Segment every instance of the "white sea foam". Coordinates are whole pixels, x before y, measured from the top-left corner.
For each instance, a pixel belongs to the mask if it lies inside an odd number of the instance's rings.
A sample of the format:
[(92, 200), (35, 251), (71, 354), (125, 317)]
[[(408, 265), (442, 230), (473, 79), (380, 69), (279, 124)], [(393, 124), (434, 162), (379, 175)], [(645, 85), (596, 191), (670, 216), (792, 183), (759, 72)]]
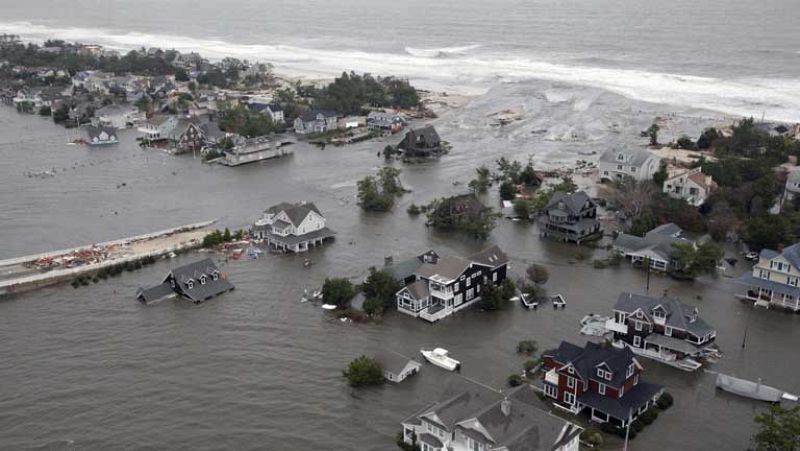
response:
[[(116, 33), (104, 30), (76, 28), (54, 28), (22, 22), (0, 23), (0, 32), (19, 34), (26, 40), (40, 41), (53, 38), (96, 43), (120, 49), (155, 46), (183, 51), (197, 51), (214, 60), (227, 56), (272, 62), (283, 73), (316, 77), (330, 77), (347, 70), (408, 77), (421, 87), (442, 88), (469, 94), (487, 89), (492, 83), (534, 79), (596, 87), (614, 92), (636, 100), (712, 110), (739, 116), (763, 116), (769, 119), (790, 122), (800, 121), (800, 79), (730, 79), (652, 72), (640, 70), (566, 65), (480, 51), (478, 45), (432, 49), (408, 49), (403, 53), (378, 53), (355, 50), (312, 49), (286, 45), (240, 45), (217, 40), (200, 39), (182, 36), (149, 34), (136, 32)], [(447, 58), (437, 57), (446, 53)]]

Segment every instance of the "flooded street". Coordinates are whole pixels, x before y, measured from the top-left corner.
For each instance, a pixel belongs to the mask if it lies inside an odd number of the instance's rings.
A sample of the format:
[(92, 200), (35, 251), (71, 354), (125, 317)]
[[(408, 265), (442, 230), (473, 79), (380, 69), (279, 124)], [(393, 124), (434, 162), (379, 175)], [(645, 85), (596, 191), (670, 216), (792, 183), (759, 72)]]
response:
[[(501, 388), (509, 374), (520, 371), (523, 359), (514, 352), (518, 340), (534, 338), (544, 350), (564, 340), (582, 344), (578, 322), (588, 312), (608, 314), (621, 290), (644, 293), (645, 273), (627, 267), (594, 270), (590, 260), (574, 263), (576, 247), (541, 240), (534, 226), (501, 219), (487, 242), (427, 230), (423, 217), (408, 217), (406, 206), (462, 191), (477, 167), (505, 156), (557, 167), (589, 151), (600, 152), (631, 137), (654, 117), (651, 105), (621, 106), (615, 96), (587, 91), (573, 99), (530, 98), (525, 105), (542, 123), (523, 122), (487, 134), (486, 113), (510, 107), (529, 87), (507, 86), (433, 122), (454, 150), (438, 162), (403, 167), (402, 181), (412, 189), (389, 214), (364, 214), (356, 204), (355, 181), (376, 171), (383, 161), (375, 155), (389, 142), (368, 142), (322, 150), (299, 142), (292, 157), (236, 168), (205, 165), (190, 156), (176, 157), (137, 148), (134, 130), (122, 131), (120, 145), (97, 149), (66, 145), (75, 134), (38, 117), (18, 115), (11, 107), (0, 107), (0, 259), (120, 238), (213, 218), (232, 228), (247, 227), (267, 207), (282, 201), (314, 200), (337, 235), (335, 241), (306, 255), (267, 256), (223, 265), (237, 290), (198, 306), (175, 300), (145, 307), (134, 300), (136, 288), (156, 284), (170, 268), (199, 258), (193, 253), (86, 287), (58, 286), (0, 301), (0, 449), (393, 449), (400, 421), (443, 393), (458, 378), (429, 365), (403, 385), (357, 390), (349, 389), (340, 373), (352, 358), (382, 348), (416, 356), (420, 347), (442, 346), (463, 363), (462, 375)], [(543, 263), (550, 269), (549, 293), (561, 293), (568, 302), (566, 310), (527, 311), (514, 304), (499, 312), (466, 311), (435, 325), (392, 312), (379, 324), (345, 324), (300, 299), (303, 290), (319, 287), (326, 276), (344, 276), (359, 280), (388, 256), (407, 257), (430, 248), (449, 254), (469, 254), (496, 243), (512, 257), (512, 272), (521, 274), (529, 263)], [(717, 342), (725, 355), (712, 369), (799, 393), (800, 316), (756, 309), (733, 298), (741, 289), (728, 276), (689, 283), (653, 276), (649, 294), (669, 293), (699, 306), (701, 316), (718, 330)], [(645, 379), (665, 385), (676, 403), (632, 442), (632, 449), (745, 449), (755, 428), (751, 417), (765, 406), (715, 391), (713, 374), (688, 374), (642, 358)], [(55, 176), (31, 179), (23, 174), (54, 169)], [(678, 118), (680, 125), (702, 128), (706, 121)], [(483, 201), (497, 207), (495, 189)], [(740, 259), (734, 276), (750, 267)], [(581, 128), (554, 130), (556, 122)], [(316, 264), (303, 268), (306, 256)]]

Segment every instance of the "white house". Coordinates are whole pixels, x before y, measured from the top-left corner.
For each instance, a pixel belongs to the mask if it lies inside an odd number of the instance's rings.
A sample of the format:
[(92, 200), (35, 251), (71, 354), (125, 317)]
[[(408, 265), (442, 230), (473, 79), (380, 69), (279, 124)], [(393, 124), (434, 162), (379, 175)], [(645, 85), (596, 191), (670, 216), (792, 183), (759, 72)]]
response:
[(782, 252), (769, 249), (763, 249), (760, 254), (758, 263), (753, 266), (752, 274), (745, 274), (736, 281), (740, 284), (745, 285), (748, 289), (744, 297), (754, 302), (758, 306), (768, 307), (779, 306), (796, 312), (800, 311), (800, 286), (798, 282), (800, 278), (800, 243), (785, 248)]
[(800, 170), (794, 170), (788, 174), (785, 186), (784, 195), (784, 201), (788, 202), (792, 202), (796, 197), (800, 196)]
[(492, 390), (475, 387), (470, 387), (450, 398), (433, 403), (401, 422), (403, 428), (402, 437), (405, 443), (418, 446), (422, 451), (492, 451), (527, 450), (578, 451), (582, 428), (546, 411), (531, 387), (526, 384), (508, 392), (505, 396)]
[(692, 169), (676, 168), (673, 167), (668, 170), (668, 176), (663, 185), (663, 192), (668, 194), (671, 197), (684, 200), (691, 205), (696, 206), (702, 205), (710, 194), (717, 186), (711, 176), (703, 174), (701, 167)]
[(418, 361), (409, 358), (395, 352), (387, 351), (389, 352), (381, 352), (376, 355), (375, 359), (383, 370), (384, 378), (392, 382), (398, 383), (419, 372), (422, 366)]
[(327, 239), (332, 238), (336, 233), (327, 228), (325, 218), (314, 204), (309, 202), (291, 203), (284, 202), (267, 209), (252, 228), (254, 238), (263, 240), (278, 250), (296, 252), (303, 252), (308, 251), (310, 246), (315, 246), (323, 243)]
[(637, 236), (624, 233), (620, 233), (613, 243), (613, 249), (635, 264), (642, 264), (646, 261), (650, 261), (650, 268), (655, 271), (665, 272), (676, 268), (678, 251), (673, 245), (679, 243), (694, 244), (689, 240), (681, 237), (683, 232), (676, 224), (668, 223), (659, 226), (646, 233), (644, 237)]
[(140, 125), (137, 130), (144, 135), (141, 137), (147, 140), (159, 140), (168, 139), (173, 133), (177, 126), (179, 121), (177, 117), (173, 115), (157, 115), (147, 120)]
[(659, 169), (661, 165), (661, 158), (646, 150), (642, 149), (628, 149), (620, 150), (610, 149), (601, 155), (598, 164), (599, 175), (600, 179), (617, 180), (629, 176), (637, 180), (650, 180)]
[(252, 110), (268, 116), (274, 124), (281, 124), (285, 121), (283, 109), (280, 104), (272, 102), (273, 103), (269, 103), (262, 101), (251, 99), (247, 106)]

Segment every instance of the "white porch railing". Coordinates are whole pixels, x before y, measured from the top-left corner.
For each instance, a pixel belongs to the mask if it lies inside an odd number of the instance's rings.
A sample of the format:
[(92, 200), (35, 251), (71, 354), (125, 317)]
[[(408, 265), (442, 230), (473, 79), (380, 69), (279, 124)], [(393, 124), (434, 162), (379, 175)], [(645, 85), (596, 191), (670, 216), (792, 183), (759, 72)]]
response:
[(628, 325), (616, 322), (612, 317), (611, 319), (607, 320), (604, 327), (608, 330), (624, 334), (628, 334)]

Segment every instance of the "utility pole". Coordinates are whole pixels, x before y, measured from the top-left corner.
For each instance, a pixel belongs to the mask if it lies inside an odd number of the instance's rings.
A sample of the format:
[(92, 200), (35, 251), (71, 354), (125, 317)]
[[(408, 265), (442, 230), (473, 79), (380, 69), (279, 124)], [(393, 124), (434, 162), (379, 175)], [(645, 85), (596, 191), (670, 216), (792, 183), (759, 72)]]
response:
[(645, 257), (644, 264), (645, 262), (646, 268), (646, 293), (649, 294), (650, 280), (650, 268), (651, 266), (650, 257)]
[(627, 425), (626, 430), (624, 445), (623, 451), (627, 451), (628, 449), (628, 445), (630, 428), (632, 417), (632, 411), (633, 410), (629, 409), (629, 413)]

